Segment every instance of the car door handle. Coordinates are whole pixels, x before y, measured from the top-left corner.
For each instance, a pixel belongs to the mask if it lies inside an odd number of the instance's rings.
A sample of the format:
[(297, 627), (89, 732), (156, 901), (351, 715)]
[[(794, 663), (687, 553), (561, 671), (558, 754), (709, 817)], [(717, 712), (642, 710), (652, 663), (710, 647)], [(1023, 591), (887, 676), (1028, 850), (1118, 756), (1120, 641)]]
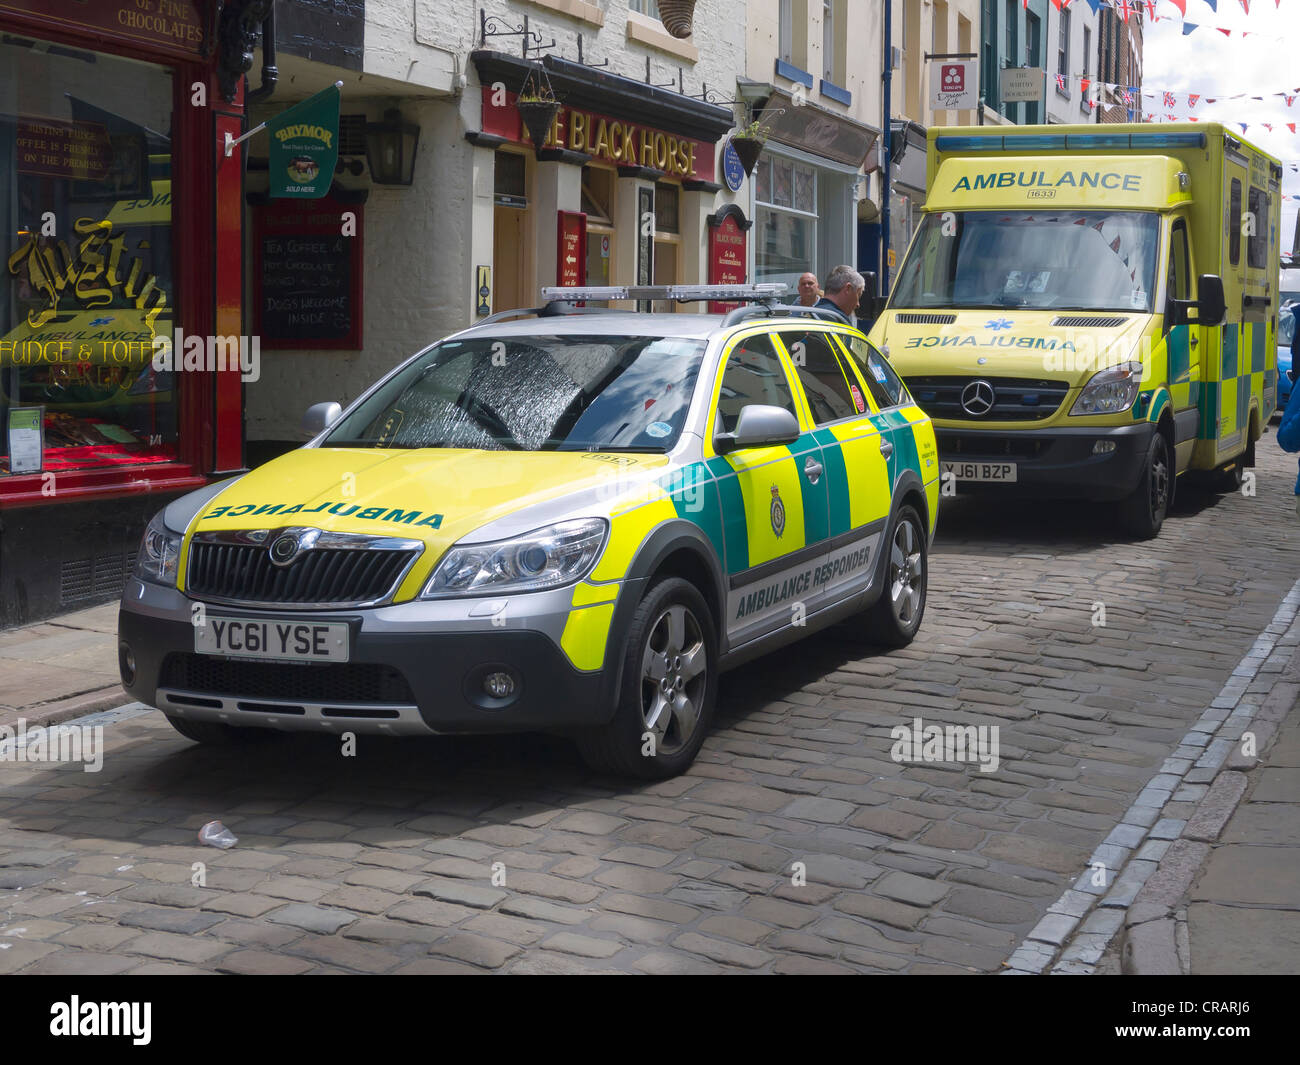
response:
[(810, 483), (815, 485), (820, 477), (824, 469), (823, 465), (815, 461), (812, 457), (808, 457), (803, 470), (808, 477)]
[(887, 459), (891, 456), (894, 450), (893, 444), (886, 440), (882, 440), (880, 447), (880, 453)]
[(1199, 338), (1194, 335), (1190, 337), (1190, 346), (1195, 347), (1199, 345)]

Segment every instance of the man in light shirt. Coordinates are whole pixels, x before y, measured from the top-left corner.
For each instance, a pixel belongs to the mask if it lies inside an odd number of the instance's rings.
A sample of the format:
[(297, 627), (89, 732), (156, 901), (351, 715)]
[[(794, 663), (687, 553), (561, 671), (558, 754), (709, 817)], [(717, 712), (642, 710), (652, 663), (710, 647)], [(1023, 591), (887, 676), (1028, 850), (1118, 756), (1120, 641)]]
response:
[(821, 295), (816, 275), (811, 272), (806, 272), (800, 276), (797, 285), (798, 298), (797, 305), (814, 307)]

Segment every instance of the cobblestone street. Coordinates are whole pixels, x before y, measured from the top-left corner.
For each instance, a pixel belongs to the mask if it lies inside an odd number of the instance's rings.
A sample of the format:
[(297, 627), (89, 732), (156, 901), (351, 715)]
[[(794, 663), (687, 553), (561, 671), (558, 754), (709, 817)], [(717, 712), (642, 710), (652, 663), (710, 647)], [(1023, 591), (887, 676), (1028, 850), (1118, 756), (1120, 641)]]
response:
[[(1281, 454), (1271, 433), (1259, 441), (1256, 496), (1206, 494), (1185, 485), (1159, 539), (1141, 544), (1118, 539), (1105, 508), (943, 501), (922, 631), (910, 649), (888, 653), (860, 646), (842, 628), (741, 669), (724, 679), (714, 730), (687, 776), (641, 787), (590, 775), (566, 741), (537, 736), (397, 741), (360, 737), (350, 759), (333, 739), (279, 737), (235, 752), (201, 748), (181, 738), (153, 710), (107, 724), (103, 771), (85, 774), (79, 765), (0, 763), (0, 973), (237, 972), (996, 972), (1075, 880), (1268, 625), (1297, 577), (1292, 457)], [(923, 722), (1000, 727), (999, 766), (892, 761), (891, 727)], [(200, 846), (196, 831), (218, 818), (240, 839), (229, 852)], [(1203, 785), (1187, 783), (1164, 809), (1165, 818), (1190, 816)]]

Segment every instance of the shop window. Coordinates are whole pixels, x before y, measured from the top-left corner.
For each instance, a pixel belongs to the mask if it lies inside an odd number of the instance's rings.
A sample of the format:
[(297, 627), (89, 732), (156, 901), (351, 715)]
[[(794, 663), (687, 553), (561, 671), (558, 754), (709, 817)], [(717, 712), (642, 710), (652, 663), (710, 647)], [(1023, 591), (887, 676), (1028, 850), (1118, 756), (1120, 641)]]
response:
[(527, 208), (526, 185), (526, 165), (524, 155), (512, 152), (497, 152), (495, 156), (494, 177), (494, 201), (496, 205), (517, 208)]
[(679, 186), (659, 182), (655, 188), (655, 219), (656, 233), (678, 234), (680, 230), (679, 217)]
[(756, 171), (756, 203), (755, 218), (758, 228), (756, 275), (758, 281), (784, 281), (793, 287), (802, 272), (817, 269), (818, 173), (816, 169), (793, 160), (775, 156), (761, 161)]
[[(6, 37), (0, 45), (0, 228), (5, 296), (0, 302), (0, 479), (21, 471), (42, 472), (162, 462), (176, 457), (177, 431), (174, 373), (153, 369), (154, 337), (171, 339), (176, 326), (172, 239), (171, 74), (162, 68), (97, 53), (41, 45)], [(13, 436), (18, 446), (10, 454), (10, 425), (30, 425), (30, 430)], [(44, 446), (33, 446), (39, 426)]]
[(613, 214), (613, 192), (614, 188), (613, 171), (588, 166), (582, 168), (581, 185), (582, 210), (587, 214), (589, 227), (593, 224), (611, 226)]

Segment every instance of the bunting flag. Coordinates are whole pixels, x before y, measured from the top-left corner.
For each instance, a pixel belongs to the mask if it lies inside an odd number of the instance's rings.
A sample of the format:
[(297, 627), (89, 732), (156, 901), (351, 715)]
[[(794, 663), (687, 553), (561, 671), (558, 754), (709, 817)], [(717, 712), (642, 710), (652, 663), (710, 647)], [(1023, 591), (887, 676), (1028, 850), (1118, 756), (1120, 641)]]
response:
[(1132, 0), (1115, 0), (1115, 9), (1125, 23), (1129, 22), (1130, 17), (1132, 10)]
[(1283, 94), (1287, 107), (1292, 107), (1295, 96), (1293, 95)]
[(1182, 35), (1187, 36), (1189, 35), (1198, 28), (1198, 24), (1184, 21), (1182, 25)]
[(1217, 13), (1217, 0), (1206, 0), (1206, 2), (1213, 12)]
[(1163, 95), (1164, 99), (1164, 106), (1167, 108), (1172, 108), (1176, 106), (1176, 103), (1174, 93), (1166, 90)]
[(1087, 0), (1087, 1), (1094, 15), (1099, 12), (1101, 4), (1100, 0)]
[(1241, 127), (1243, 133), (1247, 132), (1247, 124), (1245, 123), (1238, 123)]
[(1296, 123), (1292, 122), (1286, 123), (1286, 125), (1293, 135), (1296, 133)]
[(1199, 94), (1188, 94), (1188, 106), (1194, 108), (1199, 100)]
[(1249, 0), (1240, 0), (1241, 5), (1245, 13), (1249, 15), (1250, 11), (1249, 6)]
[(1181, 15), (1185, 18), (1186, 12), (1186, 0), (1170, 0), (1179, 10)]

